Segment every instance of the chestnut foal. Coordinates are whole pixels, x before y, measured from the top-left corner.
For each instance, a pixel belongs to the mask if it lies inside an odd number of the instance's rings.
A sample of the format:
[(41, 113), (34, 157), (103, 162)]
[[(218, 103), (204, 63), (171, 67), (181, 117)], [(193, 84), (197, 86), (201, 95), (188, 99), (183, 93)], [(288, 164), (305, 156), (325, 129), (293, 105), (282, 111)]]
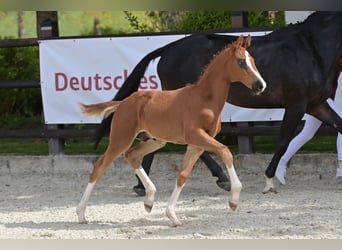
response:
[[(221, 128), (221, 112), (226, 100), (231, 82), (241, 82), (258, 94), (265, 90), (266, 84), (259, 73), (252, 58), (246, 49), (250, 44), (251, 36), (244, 39), (241, 35), (238, 39), (213, 58), (195, 85), (190, 85), (173, 91), (146, 91), (136, 92), (122, 101), (112, 101), (89, 105), (80, 104), (82, 112), (87, 115), (107, 116), (114, 111), (110, 134), (110, 141), (105, 153), (97, 161), (90, 176), (88, 185), (77, 208), (77, 212), (79, 223), (86, 223), (85, 215), (86, 205), (96, 182), (103, 176), (106, 170), (119, 155), (123, 154), (141, 180), (146, 190), (145, 211), (150, 212), (153, 205), (156, 188), (141, 166), (142, 157), (162, 147), (168, 142), (188, 145), (181, 167), (177, 175), (176, 184), (166, 209), (166, 214), (175, 226), (183, 226), (175, 214), (175, 206), (182, 189), (189, 177), (195, 163), (205, 149), (218, 155), (226, 165), (231, 182), (231, 194), (229, 205), (231, 209), (235, 210), (239, 202), (239, 198), (242, 185), (235, 171), (233, 164), (233, 156), (227, 147), (214, 139)], [(139, 132), (145, 132), (151, 137), (130, 148), (133, 141)]]

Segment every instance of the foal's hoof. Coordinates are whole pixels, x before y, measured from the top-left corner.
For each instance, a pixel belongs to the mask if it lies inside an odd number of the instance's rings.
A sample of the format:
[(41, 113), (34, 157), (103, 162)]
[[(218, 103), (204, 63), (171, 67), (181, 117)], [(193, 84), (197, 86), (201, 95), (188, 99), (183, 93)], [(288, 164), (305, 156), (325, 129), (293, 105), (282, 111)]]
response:
[(133, 187), (133, 191), (139, 196), (144, 196), (146, 195), (145, 188), (138, 185), (137, 185)]
[(238, 205), (238, 203), (233, 202), (229, 201), (229, 206), (233, 212), (234, 211), (235, 211)]
[(166, 214), (168, 218), (169, 218), (172, 223), (172, 227), (178, 227), (176, 228), (183, 227), (183, 225), (178, 219), (175, 213), (168, 208), (166, 210)]
[(179, 228), (183, 227), (183, 225), (180, 221), (179, 223), (175, 224), (177, 223), (173, 223), (172, 226), (172, 227)]
[(261, 192), (264, 194), (270, 193), (274, 193), (277, 194), (278, 192), (276, 189), (271, 187), (272, 188), (266, 188)]
[(217, 186), (223, 189), (224, 189), (224, 190), (229, 192), (231, 190), (231, 186), (229, 181), (223, 181), (217, 180), (216, 182)]
[(266, 185), (263, 191), (262, 192), (263, 194), (272, 193), (277, 193), (277, 189), (276, 191), (275, 187), (273, 183), (273, 178), (268, 178), (266, 175), (265, 178)]
[(86, 211), (82, 208), (78, 207), (76, 208), (76, 212), (78, 219), (78, 223), (81, 224), (88, 224), (87, 219), (86, 221), (84, 213)]
[(153, 207), (153, 203), (152, 205), (148, 204), (145, 203), (144, 206), (145, 210), (149, 213), (150, 213)]

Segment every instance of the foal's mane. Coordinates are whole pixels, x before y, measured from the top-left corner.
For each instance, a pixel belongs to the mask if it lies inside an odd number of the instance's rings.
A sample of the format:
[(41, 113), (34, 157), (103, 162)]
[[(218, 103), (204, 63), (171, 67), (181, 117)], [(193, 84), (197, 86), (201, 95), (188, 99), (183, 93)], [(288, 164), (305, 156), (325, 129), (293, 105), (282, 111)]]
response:
[(219, 56), (223, 57), (231, 48), (235, 50), (236, 49), (241, 46), (241, 44), (237, 44), (237, 41), (233, 41), (233, 42), (227, 45), (220, 50), (215, 54), (213, 56), (209, 63), (205, 66), (204, 66), (200, 75), (197, 81), (198, 83), (207, 73), (208, 75), (208, 71), (207, 69), (212, 66), (214, 60)]

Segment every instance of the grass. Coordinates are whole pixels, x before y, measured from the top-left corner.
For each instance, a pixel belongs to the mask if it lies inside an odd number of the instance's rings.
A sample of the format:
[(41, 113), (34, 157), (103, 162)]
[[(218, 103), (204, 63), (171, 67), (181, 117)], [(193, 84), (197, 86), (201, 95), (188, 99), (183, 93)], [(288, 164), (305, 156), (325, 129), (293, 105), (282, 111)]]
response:
[[(0, 139), (0, 154), (34, 155), (48, 155), (48, 141), (40, 139)], [(94, 144), (92, 140), (87, 138), (82, 138), (80, 139), (71, 139), (65, 141), (65, 154), (69, 155), (82, 154), (102, 154), (105, 150), (109, 140), (106, 138), (102, 140), (97, 149), (94, 149)], [(299, 153), (327, 152), (336, 153), (336, 137), (332, 136), (316, 136), (309, 142), (300, 149)], [(254, 138), (255, 152), (258, 153), (273, 154), (275, 149), (276, 141), (276, 137), (272, 136), (257, 136)], [(184, 152), (186, 147), (187, 146), (168, 143), (164, 148), (159, 151), (163, 152)], [(236, 144), (228, 144), (229, 147), (233, 154), (238, 153), (238, 149)]]
[[(48, 140), (38, 139), (0, 139), (0, 154), (30, 155), (48, 155)], [(78, 139), (66, 140), (65, 143), (64, 153), (68, 155), (83, 154), (102, 154), (105, 150), (108, 144), (108, 139), (103, 139), (96, 150), (94, 147), (94, 142), (90, 139), (84, 138)], [(182, 145), (177, 145), (169, 144), (161, 151), (166, 152), (184, 152), (186, 146)]]
[[(322, 152), (336, 153), (336, 137), (334, 136), (315, 136), (315, 137), (304, 145), (303, 146), (299, 151), (299, 153), (308, 153), (319, 152), (324, 153)], [(258, 153), (268, 153), (272, 154), (275, 150), (277, 137), (273, 136), (256, 136), (254, 139), (255, 147), (255, 151)]]

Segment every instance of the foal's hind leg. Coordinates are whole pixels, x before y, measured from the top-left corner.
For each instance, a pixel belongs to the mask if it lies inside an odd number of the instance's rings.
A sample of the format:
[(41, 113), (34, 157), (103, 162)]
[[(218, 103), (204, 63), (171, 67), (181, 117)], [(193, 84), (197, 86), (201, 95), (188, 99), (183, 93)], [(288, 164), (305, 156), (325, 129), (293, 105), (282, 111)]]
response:
[(93, 170), (90, 176), (88, 184), (79, 204), (77, 207), (76, 211), (78, 218), (79, 223), (83, 224), (87, 223), (85, 216), (85, 212), (87, 203), (90, 197), (94, 187), (97, 181), (99, 181), (113, 161), (121, 154), (130, 146), (132, 138), (134, 138), (134, 135), (130, 139), (128, 135), (127, 137), (120, 140), (115, 140), (115, 146), (113, 143), (114, 141), (111, 137), (111, 141), (108, 146), (105, 153), (98, 159), (94, 165)]
[[(147, 175), (149, 175), (150, 170), (153, 159), (156, 152), (156, 151), (153, 152), (148, 154), (143, 157), (142, 162), (141, 164), (143, 168)], [(145, 196), (145, 188), (139, 177), (136, 175), (138, 182), (138, 184), (133, 187), (133, 191), (139, 196)], [(142, 132), (138, 134), (137, 139), (138, 139), (142, 141), (147, 141), (152, 139), (146, 132)]]
[(139, 178), (142, 182), (145, 188), (146, 192), (146, 199), (144, 203), (145, 209), (147, 212), (151, 212), (153, 205), (154, 197), (156, 190), (155, 186), (141, 166), (141, 161), (144, 156), (152, 152), (153, 152), (162, 147), (167, 143), (153, 139), (150, 139), (146, 141), (142, 141), (137, 145), (131, 148), (125, 153), (125, 157), (127, 161), (128, 161), (135, 171)]
[(89, 182), (84, 193), (78, 206), (77, 207), (76, 212), (78, 216), (78, 219), (79, 223), (83, 224), (87, 223), (86, 219), (85, 218), (85, 212), (87, 203), (90, 197), (94, 187), (96, 183), (103, 175), (112, 162), (112, 161), (117, 157), (106, 154), (104, 154), (97, 160), (93, 168), (93, 171), (89, 179)]
[(177, 217), (175, 211), (176, 202), (177, 202), (180, 194), (186, 182), (189, 178), (194, 165), (203, 151), (201, 148), (195, 147), (188, 145), (187, 150), (184, 157), (181, 168), (178, 173), (177, 178), (176, 184), (174, 189), (167, 206), (166, 213), (167, 217), (172, 221), (174, 226), (178, 227), (182, 226), (182, 224)]
[[(141, 164), (143, 168), (147, 175), (149, 175), (150, 170), (156, 151), (153, 152), (148, 154), (143, 157), (142, 162)], [(136, 175), (138, 182), (138, 184), (133, 187), (133, 191), (139, 196), (145, 196), (145, 188), (139, 177)]]

